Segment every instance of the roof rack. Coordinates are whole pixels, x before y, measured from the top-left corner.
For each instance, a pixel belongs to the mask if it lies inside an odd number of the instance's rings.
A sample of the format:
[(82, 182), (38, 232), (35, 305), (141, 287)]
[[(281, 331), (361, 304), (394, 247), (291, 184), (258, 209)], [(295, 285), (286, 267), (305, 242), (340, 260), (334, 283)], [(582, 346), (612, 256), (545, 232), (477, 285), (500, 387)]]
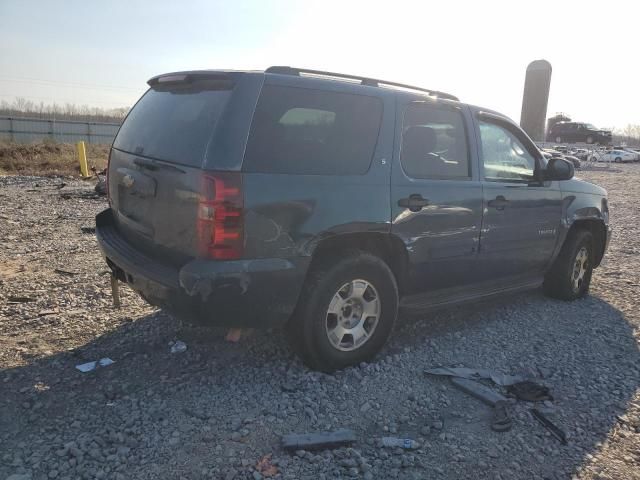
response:
[(392, 87), (402, 89), (413, 90), (427, 93), (430, 95), (449, 100), (460, 101), (457, 97), (447, 93), (395, 82), (339, 73), (316, 70), (284, 66), (271, 66), (265, 70), (265, 73), (299, 76), (306, 74), (312, 76), (327, 77), (335, 79), (341, 79), (355, 81), (359, 81), (361, 85), (377, 87)]

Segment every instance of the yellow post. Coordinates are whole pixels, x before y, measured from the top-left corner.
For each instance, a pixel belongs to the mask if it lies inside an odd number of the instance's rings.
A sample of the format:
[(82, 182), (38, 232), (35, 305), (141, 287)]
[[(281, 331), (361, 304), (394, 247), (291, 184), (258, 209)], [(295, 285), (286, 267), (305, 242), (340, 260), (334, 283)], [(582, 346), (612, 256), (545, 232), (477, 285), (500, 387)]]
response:
[(89, 173), (86, 155), (85, 145), (84, 141), (79, 141), (81, 142), (77, 142), (77, 149), (78, 157), (80, 165), (81, 174), (84, 178), (89, 177)]

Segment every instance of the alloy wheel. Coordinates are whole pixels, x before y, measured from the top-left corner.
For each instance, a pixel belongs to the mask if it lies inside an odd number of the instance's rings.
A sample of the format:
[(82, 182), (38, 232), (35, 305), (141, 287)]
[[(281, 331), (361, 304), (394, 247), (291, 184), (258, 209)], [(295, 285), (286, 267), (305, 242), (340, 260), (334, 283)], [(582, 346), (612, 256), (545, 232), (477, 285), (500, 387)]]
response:
[(332, 346), (338, 350), (346, 352), (356, 350), (370, 340), (378, 324), (381, 310), (381, 302), (377, 291), (371, 283), (361, 279), (356, 279), (341, 286), (331, 299), (325, 318), (326, 334)]

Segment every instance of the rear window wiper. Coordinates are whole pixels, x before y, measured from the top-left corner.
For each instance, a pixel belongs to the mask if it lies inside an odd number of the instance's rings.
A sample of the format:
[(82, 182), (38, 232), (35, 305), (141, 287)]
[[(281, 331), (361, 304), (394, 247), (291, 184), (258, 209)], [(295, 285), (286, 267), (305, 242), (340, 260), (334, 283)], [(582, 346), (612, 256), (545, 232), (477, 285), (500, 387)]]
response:
[(134, 164), (140, 167), (148, 170), (155, 171), (161, 168), (166, 169), (173, 170), (177, 171), (181, 173), (185, 173), (185, 171), (175, 166), (156, 162), (152, 160), (143, 158), (135, 158), (133, 161)]

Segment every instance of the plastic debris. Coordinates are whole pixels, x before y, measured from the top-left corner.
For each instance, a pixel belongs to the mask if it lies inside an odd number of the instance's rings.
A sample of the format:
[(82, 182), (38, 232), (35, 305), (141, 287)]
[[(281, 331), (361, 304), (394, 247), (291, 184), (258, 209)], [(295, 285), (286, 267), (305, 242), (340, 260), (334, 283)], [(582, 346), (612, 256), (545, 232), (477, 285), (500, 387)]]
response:
[(566, 434), (550, 420), (547, 417), (543, 412), (534, 408), (530, 410), (534, 418), (539, 422), (557, 439), (564, 445), (568, 444), (567, 443)]
[(458, 368), (439, 367), (427, 370), (424, 372), (430, 375), (447, 376), (463, 378), (471, 380), (489, 379), (499, 386), (508, 386), (525, 381), (525, 378), (519, 375), (512, 376), (485, 369), (475, 369), (462, 367)]
[(37, 299), (31, 297), (25, 296), (9, 296), (7, 300), (9, 304), (20, 303), (24, 303), (35, 302), (36, 300)]
[(478, 382), (464, 378), (455, 377), (450, 380), (453, 384), (465, 392), (477, 398), (490, 406), (495, 407), (498, 403), (507, 401), (506, 397), (484, 385)]
[(54, 273), (67, 276), (73, 276), (77, 275), (77, 272), (74, 272), (56, 268), (55, 270), (54, 268)]
[(242, 329), (240, 328), (230, 328), (225, 338), (227, 342), (237, 343), (240, 339), (242, 335)]
[(88, 362), (83, 364), (76, 365), (76, 369), (84, 373), (92, 371), (99, 367), (105, 367), (115, 363), (114, 361), (109, 358), (105, 357), (97, 361)]
[(420, 448), (420, 443), (412, 439), (407, 438), (389, 437), (382, 437), (381, 441), (382, 447), (396, 448), (400, 448), (410, 450), (412, 450)]
[(267, 454), (262, 457), (256, 464), (255, 470), (263, 476), (268, 478), (276, 476), (279, 472), (277, 467), (271, 463), (272, 454)]
[(111, 288), (112, 292), (112, 299), (114, 308), (120, 308), (121, 304), (119, 290), (119, 285), (117, 277), (113, 272), (111, 272), (110, 279)]
[(329, 448), (336, 448), (348, 445), (356, 441), (355, 433), (351, 430), (347, 429), (337, 430), (338, 431), (300, 434), (290, 434), (282, 436), (282, 444), (283, 448), (290, 451), (303, 449), (306, 450), (315, 450)]
[(548, 400), (553, 400), (548, 387), (529, 381), (525, 381), (510, 385), (507, 389), (508, 393), (513, 395), (520, 400), (532, 402), (536, 402)]
[(187, 345), (182, 341), (179, 340), (172, 344), (170, 351), (172, 354), (185, 352), (187, 349)]
[(491, 422), (491, 429), (497, 432), (502, 432), (509, 431), (512, 427), (512, 421), (510, 417), (507, 403), (502, 401), (497, 403), (494, 407), (493, 418)]

